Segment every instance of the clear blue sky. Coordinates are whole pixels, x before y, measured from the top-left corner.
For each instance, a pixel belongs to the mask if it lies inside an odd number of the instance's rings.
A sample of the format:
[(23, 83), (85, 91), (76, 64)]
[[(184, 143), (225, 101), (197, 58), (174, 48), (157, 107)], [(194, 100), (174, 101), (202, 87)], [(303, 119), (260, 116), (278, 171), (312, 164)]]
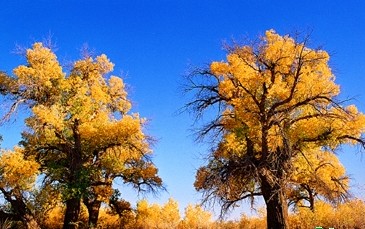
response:
[[(24, 59), (12, 53), (17, 44), (28, 47), (35, 41), (39, 41), (51, 34), (57, 46), (56, 54), (63, 64), (80, 57), (79, 50), (86, 42), (97, 54), (104, 53), (115, 63), (115, 75), (122, 75), (129, 86), (130, 97), (134, 103), (134, 111), (151, 120), (146, 131), (159, 140), (154, 147), (154, 161), (167, 188), (168, 193), (163, 193), (157, 198), (147, 196), (151, 202), (165, 202), (170, 196), (179, 201), (181, 209), (189, 203), (199, 202), (200, 194), (196, 193), (193, 187), (195, 171), (203, 162), (201, 155), (206, 153), (207, 146), (194, 143), (190, 130), (193, 119), (188, 114), (176, 115), (176, 111), (183, 106), (186, 101), (182, 96), (179, 88), (182, 78), (190, 66), (201, 66), (213, 60), (223, 60), (225, 56), (222, 46), (222, 41), (239, 40), (245, 37), (255, 38), (268, 29), (274, 29), (282, 35), (296, 31), (312, 31), (312, 47), (321, 46), (332, 54), (331, 65), (337, 78), (337, 83), (341, 85), (343, 98), (355, 97), (354, 103), (365, 113), (365, 1), (283, 1), (233, 0), (229, 1), (157, 0), (110, 1), (78, 0), (14, 0), (0, 2), (0, 69), (10, 73), (15, 66), (24, 63)], [(353, 191), (365, 198), (365, 158), (354, 149), (344, 148), (339, 156), (353, 179)], [(0, 127), (0, 133), (5, 138), (1, 146), (10, 148), (19, 141), (19, 133), (24, 128), (19, 118), (18, 121)], [(136, 195), (122, 189), (126, 199), (134, 200)]]

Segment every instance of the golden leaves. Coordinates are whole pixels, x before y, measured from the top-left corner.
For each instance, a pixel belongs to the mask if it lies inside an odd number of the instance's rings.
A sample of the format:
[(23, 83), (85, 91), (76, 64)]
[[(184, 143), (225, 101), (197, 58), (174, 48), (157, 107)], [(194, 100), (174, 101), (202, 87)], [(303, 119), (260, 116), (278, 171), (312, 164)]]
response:
[(59, 104), (55, 104), (50, 107), (47, 107), (43, 105), (35, 106), (34, 106), (32, 110), (38, 122), (42, 125), (46, 124), (52, 126), (56, 131), (60, 131), (64, 128), (64, 124), (63, 120), (65, 119), (64, 114), (62, 111), (62, 109)]
[(115, 76), (111, 76), (109, 80), (110, 89), (109, 90), (110, 97), (112, 101), (111, 104), (113, 110), (121, 112), (123, 114), (127, 113), (131, 108), (131, 104), (127, 99), (127, 94), (123, 80), (120, 78)]
[[(131, 109), (131, 104), (127, 97), (127, 93), (122, 79), (116, 76), (111, 76), (108, 83), (104, 79), (105, 75), (113, 70), (114, 64), (103, 54), (94, 59), (90, 57), (82, 60), (76, 61), (69, 76), (63, 73), (61, 68), (57, 61), (56, 55), (49, 49), (44, 47), (41, 43), (35, 43), (32, 49), (27, 50), (27, 59), (29, 66), (20, 66), (14, 69), (14, 73), (18, 76), (17, 83), (24, 86), (27, 91), (31, 91), (32, 95), (31, 99), (40, 100), (46, 100), (53, 103), (49, 104), (39, 103), (32, 107), (34, 116), (27, 122), (33, 130), (47, 129), (48, 131), (61, 132), (65, 129), (71, 129), (73, 121), (77, 119), (81, 121), (80, 130), (85, 141), (89, 141), (90, 145), (99, 146), (108, 142), (111, 135), (121, 140), (125, 140), (125, 136), (130, 135), (135, 139), (139, 139), (143, 141), (144, 136), (139, 129), (143, 120), (136, 115), (131, 116), (125, 114)], [(49, 101), (46, 95), (57, 91), (62, 94), (57, 101)], [(116, 111), (120, 111), (123, 115), (121, 120), (116, 120), (113, 116)], [(123, 134), (125, 129), (128, 134)], [(58, 83), (55, 83), (56, 78)]]
[(13, 189), (15, 188), (23, 190), (27, 190), (31, 189), (35, 181), (38, 172), (39, 164), (31, 158), (25, 159), (24, 156), (24, 152), (22, 148), (16, 148), (12, 151), (2, 151), (0, 157), (0, 186), (3, 188), (9, 188)]
[(349, 201), (335, 206), (334, 206), (322, 201), (318, 201), (314, 212), (307, 208), (299, 208), (297, 212), (289, 217), (289, 223), (291, 228), (314, 228), (317, 226), (321, 226), (324, 228), (362, 228), (364, 225), (363, 214), (362, 214), (365, 210), (365, 201), (358, 199), (353, 199)]
[[(124, 82), (120, 77), (108, 75), (113, 71), (114, 65), (104, 53), (94, 58), (88, 56), (74, 62), (71, 70), (67, 73), (63, 72), (55, 54), (40, 43), (35, 43), (32, 48), (27, 50), (26, 55), (27, 65), (20, 65), (14, 69), (15, 78), (12, 78), (1, 74), (0, 81), (4, 84), (3, 93), (14, 94), (17, 99), (24, 101), (29, 107), (31, 114), (26, 120), (27, 130), (22, 133), (26, 147), (27, 154), (37, 156), (48, 177), (62, 183), (67, 188), (73, 189), (73, 185), (77, 183), (79, 190), (88, 188), (91, 179), (97, 183), (103, 180), (118, 177), (129, 177), (126, 183), (130, 182), (137, 187), (141, 181), (151, 188), (155, 186), (161, 186), (161, 180), (157, 175), (157, 169), (147, 157), (151, 153), (149, 137), (143, 133), (144, 119), (137, 114), (130, 114), (131, 104), (128, 98)], [(94, 187), (94, 191), (103, 193), (105, 201), (111, 194), (112, 180), (109, 184)], [(85, 183), (77, 181), (79, 175)]]
[[(318, 148), (316, 149), (308, 149), (302, 154), (298, 154), (294, 159), (294, 169), (291, 175), (291, 180), (294, 182), (307, 184), (309, 185), (318, 192), (325, 195), (332, 193), (335, 194), (341, 193), (345, 193), (349, 187), (349, 180), (346, 176), (346, 172), (345, 169), (337, 157), (337, 156), (330, 152), (322, 150)], [(341, 186), (337, 182), (342, 179)], [(328, 192), (328, 190), (332, 190), (332, 192)]]
[[(303, 198), (303, 185), (317, 194), (331, 200), (345, 195), (348, 188), (348, 181), (344, 169), (332, 152), (342, 144), (364, 142), (361, 138), (365, 128), (364, 115), (357, 111), (355, 107), (345, 107), (335, 99), (341, 88), (334, 82), (335, 78), (329, 66), (329, 56), (327, 52), (307, 47), (307, 38), (300, 42), (289, 36), (282, 36), (270, 29), (260, 40), (245, 46), (235, 46), (230, 48), (225, 61), (212, 62), (209, 69), (192, 76), (201, 78), (188, 78), (192, 83), (189, 89), (195, 92), (193, 101), (187, 104), (200, 116), (208, 108), (218, 106), (219, 115), (201, 129), (200, 137), (206, 137), (211, 133), (220, 140), (209, 155), (208, 164), (198, 170), (194, 186), (205, 195), (205, 201), (213, 199), (220, 201), (225, 211), (235, 202), (247, 198), (254, 198), (251, 194), (261, 190), (266, 200), (286, 189), (288, 193), (294, 194), (294, 201)], [(274, 204), (277, 208), (283, 204), (279, 201)], [(265, 180), (269, 180), (272, 185), (267, 185)], [(297, 168), (292, 175), (292, 168)], [(322, 150), (327, 148), (328, 152)]]
[(181, 223), (182, 223), (182, 228), (208, 228), (211, 226), (212, 222), (212, 215), (211, 213), (206, 211), (199, 205), (195, 205), (189, 204), (185, 209), (185, 216)]
[(137, 203), (136, 226), (142, 227), (153, 228), (161, 228), (165, 229), (172, 228), (177, 228), (180, 221), (180, 216), (179, 212), (178, 203), (171, 198), (162, 207), (158, 204), (149, 204), (147, 200), (142, 200)]
[[(268, 30), (255, 51), (251, 46), (236, 47), (228, 53), (226, 62), (211, 62), (210, 71), (218, 80), (218, 96), (224, 99), (227, 107), (223, 114), (221, 122), (228, 131), (233, 132), (242, 125), (246, 126), (246, 136), (253, 140), (256, 146), (262, 146), (262, 126), (269, 126), (267, 137), (270, 151), (274, 151), (282, 145), (282, 137), (284, 120), (288, 126), (284, 129), (294, 144), (305, 139), (313, 139), (329, 130), (333, 133), (328, 143), (335, 147), (342, 141), (338, 141), (341, 135), (361, 136), (359, 134), (364, 132), (363, 114), (359, 113), (355, 114), (348, 111), (344, 112), (333, 103), (333, 98), (339, 94), (339, 87), (334, 81), (334, 77), (328, 65), (329, 57), (328, 53), (322, 50), (316, 50), (305, 47), (305, 43), (298, 43), (291, 37), (278, 35), (274, 30)], [(228, 133), (226, 142), (232, 142)]]
[(60, 83), (65, 75), (62, 71), (62, 68), (58, 62), (55, 54), (49, 49), (43, 46), (42, 43), (35, 43), (32, 49), (27, 49), (26, 56), (29, 66), (21, 65), (13, 70), (14, 73), (17, 77), (17, 85), (19, 90), (26, 90), (24, 95), (27, 99), (31, 99), (44, 102), (45, 98), (43, 97), (48, 97), (57, 96), (60, 91), (58, 87)]
[(227, 74), (228, 71), (229, 73), (229, 65), (227, 63), (221, 62), (212, 62), (210, 66), (210, 69), (213, 74), (218, 76)]

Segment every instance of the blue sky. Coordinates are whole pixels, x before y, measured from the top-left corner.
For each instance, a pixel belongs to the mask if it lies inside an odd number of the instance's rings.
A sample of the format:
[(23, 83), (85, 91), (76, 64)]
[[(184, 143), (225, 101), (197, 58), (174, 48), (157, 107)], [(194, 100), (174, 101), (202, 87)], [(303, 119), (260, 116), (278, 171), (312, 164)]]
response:
[[(203, 164), (202, 155), (206, 154), (207, 145), (195, 143), (190, 131), (192, 119), (188, 114), (175, 115), (186, 101), (179, 88), (182, 81), (182, 77), (191, 66), (202, 66), (214, 60), (224, 60), (225, 54), (222, 48), (222, 43), (234, 39), (239, 41), (246, 37), (254, 39), (270, 28), (283, 35), (297, 31), (311, 31), (311, 47), (321, 46), (332, 54), (331, 66), (336, 76), (336, 82), (341, 85), (342, 98), (354, 97), (353, 102), (365, 113), (365, 13), (365, 3), (361, 1), (287, 1), (251, 0), (211, 1), (138, 0), (131, 1), (59, 0), (48, 1), (26, 0), (1, 1), (0, 10), (0, 69), (10, 73), (15, 66), (24, 63), (24, 59), (13, 53), (16, 45), (28, 47), (33, 43), (51, 35), (57, 47), (56, 52), (61, 63), (65, 63), (80, 58), (80, 49), (85, 43), (98, 54), (105, 53), (115, 64), (114, 74), (122, 76), (129, 87), (129, 94), (134, 104), (134, 110), (150, 120), (146, 131), (159, 140), (154, 147), (154, 159), (169, 193), (163, 193), (157, 198), (147, 196), (151, 202), (166, 202), (170, 196), (179, 201), (181, 209), (189, 203), (199, 202), (200, 194), (196, 193), (193, 187), (195, 172), (198, 167)], [(338, 154), (353, 179), (353, 192), (365, 197), (365, 157), (356, 149), (346, 147)], [(16, 122), (9, 123), (0, 128), (0, 133), (5, 138), (1, 146), (10, 148), (19, 141), (19, 133), (24, 128), (19, 117)], [(122, 189), (126, 199), (135, 200), (137, 195), (128, 190)]]

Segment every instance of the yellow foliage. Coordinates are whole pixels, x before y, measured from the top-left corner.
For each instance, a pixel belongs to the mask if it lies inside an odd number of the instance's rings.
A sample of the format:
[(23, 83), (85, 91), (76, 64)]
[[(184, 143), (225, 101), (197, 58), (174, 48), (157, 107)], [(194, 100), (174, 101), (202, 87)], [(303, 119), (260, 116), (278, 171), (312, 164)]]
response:
[[(55, 229), (59, 229), (63, 228), (63, 219), (65, 212), (65, 206), (60, 203), (57, 205), (45, 214), (42, 224), (44, 228)], [(87, 211), (86, 206), (82, 204), (81, 206), (80, 217), (78, 223), (79, 226), (88, 224), (87, 223), (87, 219), (88, 215)]]
[(42, 43), (35, 43), (32, 48), (27, 50), (26, 56), (29, 66), (22, 65), (18, 67), (13, 70), (14, 74), (18, 77), (17, 83), (18, 87), (18, 90), (24, 90), (26, 86), (26, 89), (23, 94), (29, 98), (30, 98), (38, 101), (42, 103), (49, 99), (53, 96), (57, 97), (61, 91), (58, 87), (61, 83), (62, 80), (65, 75), (62, 71), (62, 68), (58, 62), (55, 54), (49, 49), (43, 46)]
[[(142, 131), (146, 121), (137, 114), (130, 112), (131, 106), (123, 80), (117, 76), (110, 76), (115, 66), (104, 53), (94, 58), (88, 56), (74, 62), (71, 70), (67, 73), (63, 72), (62, 68), (55, 54), (41, 43), (35, 43), (32, 48), (27, 50), (26, 55), (27, 64), (16, 67), (13, 71), (14, 78), (1, 73), (0, 82), (4, 84), (4, 90), (15, 100), (13, 108), (22, 103), (26, 104), (31, 111), (31, 115), (26, 120), (27, 129), (22, 133), (26, 154), (36, 158), (42, 167), (47, 179), (53, 182), (59, 182), (63, 200), (75, 200), (74, 202), (91, 197), (98, 201), (107, 202), (113, 192), (112, 188), (113, 178), (122, 177), (125, 183), (129, 183), (138, 188), (156, 188), (162, 186), (162, 181), (157, 175), (157, 169), (148, 157), (152, 152), (150, 147), (151, 139)], [(6, 170), (3, 177), (14, 183), (14, 178), (9, 177)], [(33, 169), (32, 165), (23, 167)]]
[(38, 173), (39, 164), (32, 159), (31, 157), (26, 159), (24, 157), (24, 152), (22, 148), (15, 147), (13, 151), (2, 151), (0, 157), (0, 186), (3, 188), (8, 188), (13, 189), (15, 188), (24, 191), (32, 189), (35, 182), (36, 177)]
[(349, 179), (346, 175), (345, 169), (337, 157), (337, 156), (330, 152), (319, 149), (312, 148), (307, 150), (302, 154), (298, 154), (294, 159), (294, 168), (290, 176), (290, 181), (296, 185), (306, 185), (311, 188), (312, 193), (321, 195), (328, 200), (333, 200), (340, 199), (342, 195), (345, 195), (349, 188)]
[[(333, 127), (337, 131), (336, 136), (346, 133), (358, 137), (364, 130), (364, 115), (356, 111), (354, 106), (347, 107), (345, 111), (334, 107), (327, 111), (330, 99), (339, 94), (339, 86), (335, 84), (333, 74), (328, 66), (329, 56), (325, 51), (309, 49), (287, 36), (283, 37), (277, 34), (273, 30), (269, 30), (263, 39), (266, 43), (257, 58), (249, 46), (238, 47), (227, 55), (227, 62), (212, 62), (210, 67), (211, 73), (220, 79), (218, 84), (219, 94), (229, 105), (221, 121), (227, 130), (235, 129), (244, 122), (247, 127), (247, 136), (254, 140), (257, 146), (261, 146), (263, 119), (262, 112), (276, 112), (274, 117), (271, 113), (267, 113), (265, 122), (281, 122), (286, 119), (299, 120), (290, 126), (289, 133), (293, 143), (297, 140), (314, 137), (327, 128)], [(268, 129), (268, 142), (270, 151), (275, 151), (277, 147), (282, 147), (282, 136), (278, 126), (274, 125)], [(265, 110), (261, 110), (259, 103), (265, 99)], [(318, 112), (333, 114), (328, 116), (318, 117)], [(227, 135), (227, 144), (229, 144), (231, 136)], [(275, 105), (285, 100), (280, 106)], [(317, 105), (313, 106), (312, 99)], [(291, 113), (285, 113), (286, 110), (291, 111)], [(345, 126), (349, 128), (336, 128)], [(309, 117), (317, 115), (317, 118)], [(263, 69), (260, 65), (265, 65)], [(353, 118), (348, 119), (349, 115)]]
[[(263, 195), (268, 208), (269, 227), (278, 227), (282, 222), (286, 223), (286, 208), (282, 205), (286, 203), (286, 195), (295, 202), (302, 199), (304, 191), (309, 189), (308, 200), (312, 204), (315, 197), (320, 196), (332, 201), (341, 198), (349, 188), (348, 179), (342, 166), (333, 152), (343, 144), (363, 143), (362, 135), (365, 131), (365, 115), (357, 110), (354, 105), (344, 106), (335, 100), (341, 91), (329, 66), (329, 55), (326, 51), (307, 47), (307, 38), (301, 42), (289, 36), (282, 36), (269, 29), (261, 39), (249, 45), (229, 47), (225, 61), (213, 61), (206, 71), (200, 71), (188, 78), (190, 83), (187, 89), (195, 93), (193, 99), (187, 106), (193, 109), (199, 118), (209, 108), (218, 108), (219, 114), (199, 130), (200, 137), (214, 136), (218, 142), (209, 156), (208, 164), (198, 169), (195, 185), (196, 189), (204, 194), (206, 199), (213, 199), (223, 203), (223, 210), (246, 198), (252, 198), (259, 193)], [(278, 213), (283, 217), (275, 217)]]
[(156, 204), (149, 204), (147, 200), (142, 200), (137, 203), (136, 222), (136, 228), (155, 228), (164, 229), (173, 228), (177, 228), (180, 221), (180, 216), (178, 207), (178, 203), (174, 200), (170, 198), (167, 203), (163, 206)]
[(55, 229), (62, 228), (63, 224), (64, 210), (65, 210), (63, 206), (59, 205), (58, 205), (48, 212), (43, 224), (45, 227)]
[(181, 228), (199, 228), (206, 229), (210, 228), (213, 222), (212, 219), (212, 215), (210, 212), (206, 211), (199, 205), (195, 205), (189, 204), (185, 209), (185, 215), (182, 221), (181, 222)]
[(218, 81), (217, 85), (218, 91), (216, 96), (222, 99), (227, 107), (219, 120), (225, 131), (221, 142), (215, 155), (228, 160), (235, 156), (243, 157), (247, 149), (247, 138), (252, 142), (256, 160), (260, 159), (262, 154), (273, 153), (285, 147), (291, 147), (291, 155), (295, 155), (304, 149), (306, 155), (312, 153), (317, 154), (310, 147), (327, 146), (333, 149), (344, 143), (359, 143), (354, 139), (359, 139), (365, 131), (365, 115), (359, 112), (354, 105), (343, 107), (337, 106), (332, 99), (340, 93), (339, 87), (334, 81), (334, 77), (328, 64), (329, 56), (326, 51), (307, 48), (304, 43), (297, 43), (292, 37), (279, 35), (273, 30), (267, 30), (256, 52), (250, 46), (236, 47), (228, 53), (226, 61), (212, 62), (210, 66), (210, 72)]
[(258, 217), (248, 217), (244, 215), (243, 215), (237, 223), (238, 224), (236, 228), (252, 229), (261, 228), (266, 228), (267, 226), (264, 216)]
[[(185, 210), (185, 214), (184, 218), (180, 218), (178, 208), (178, 204), (174, 199), (170, 199), (164, 205), (154, 204), (149, 204), (147, 200), (142, 200), (137, 203), (136, 215), (130, 215), (127, 221), (121, 224), (121, 220), (118, 215), (112, 214), (108, 208), (102, 207), (99, 214), (99, 221), (98, 228), (128, 228), (150, 229), (155, 228), (178, 228), (183, 229), (198, 228), (202, 228), (211, 229), (209, 228), (223, 229), (227, 228), (234, 229), (243, 228), (248, 229), (263, 228), (267, 228), (264, 209), (259, 210), (259, 215), (256, 217), (249, 217), (243, 214), (237, 221), (213, 221), (211, 213), (204, 210), (198, 205), (188, 205)], [(347, 202), (336, 205), (331, 205), (327, 203), (320, 201), (316, 203), (316, 210), (312, 211), (307, 208), (299, 208), (298, 211), (294, 212), (289, 215), (289, 224), (290, 228), (300, 229), (315, 228), (316, 226), (340, 228), (365, 228), (362, 214), (365, 210), (365, 201), (358, 199), (354, 199)], [(59, 205), (48, 212), (42, 225), (46, 228), (62, 228), (62, 219), (64, 212), (64, 207)], [(85, 223), (87, 215), (83, 206), (81, 222)]]
[(334, 206), (320, 201), (316, 203), (316, 209), (314, 212), (309, 210), (308, 208), (300, 208), (299, 211), (294, 214), (290, 215), (289, 222), (290, 228), (305, 229), (309, 228), (313, 228), (317, 226), (322, 226), (323, 228), (327, 228), (331, 227), (336, 228), (365, 228), (365, 225), (362, 214), (365, 210), (365, 205), (364, 200), (354, 199), (345, 203)]
[(98, 228), (102, 229), (113, 228), (120, 228), (120, 220), (118, 215), (115, 215), (109, 214), (107, 209), (105, 208), (101, 208), (99, 213), (98, 226), (99, 224)]
[(109, 93), (112, 101), (112, 106), (113, 110), (118, 111), (119, 111), (123, 114), (127, 113), (131, 108), (131, 104), (127, 99), (127, 95), (123, 81), (121, 78), (115, 76), (111, 76), (109, 81), (110, 89)]

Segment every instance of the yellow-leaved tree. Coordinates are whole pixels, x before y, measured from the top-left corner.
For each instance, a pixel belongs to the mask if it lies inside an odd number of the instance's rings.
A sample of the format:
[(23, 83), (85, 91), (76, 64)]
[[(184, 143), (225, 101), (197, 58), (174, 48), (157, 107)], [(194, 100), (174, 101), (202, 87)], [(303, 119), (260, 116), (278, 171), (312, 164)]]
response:
[[(267, 215), (267, 228), (287, 228), (287, 201), (286, 190), (299, 157), (311, 157), (336, 150), (341, 144), (360, 144), (364, 147), (365, 116), (352, 105), (345, 107), (336, 99), (340, 92), (339, 86), (335, 82), (335, 78), (328, 64), (329, 56), (326, 51), (307, 47), (307, 38), (300, 41), (289, 36), (282, 36), (270, 29), (258, 41), (242, 46), (238, 45), (228, 48), (227, 61), (212, 62), (208, 68), (198, 69), (188, 76), (187, 91), (194, 94), (191, 100), (186, 106), (197, 114), (200, 118), (207, 109), (214, 108), (218, 111), (211, 121), (203, 126), (198, 133), (199, 137), (209, 136), (217, 142), (210, 155), (207, 165), (201, 167), (197, 172), (195, 184), (196, 189), (203, 192), (207, 200), (216, 199), (221, 202), (223, 212), (245, 198), (253, 198), (258, 195), (262, 195), (266, 203)], [(318, 172), (312, 179), (322, 175)]]
[(348, 196), (349, 182), (349, 178), (346, 174), (345, 168), (342, 165), (336, 155), (330, 152), (318, 149), (309, 149), (302, 152), (295, 157), (293, 164), (295, 165), (290, 175), (290, 183), (286, 191), (286, 195), (289, 200), (289, 205), (293, 204), (297, 207), (308, 207), (313, 211), (315, 206), (314, 202), (316, 198), (323, 198), (326, 200), (334, 203), (346, 200)]
[(11, 107), (9, 114), (16, 109), (19, 105), (24, 104), (31, 110), (30, 115), (26, 120), (27, 130), (22, 133), (23, 139), (22, 143), (26, 154), (34, 157), (40, 165), (40, 171), (45, 174), (45, 178), (48, 182), (57, 184), (62, 194), (66, 207), (63, 228), (76, 228), (80, 212), (81, 200), (86, 204), (89, 214), (89, 227), (96, 227), (100, 207), (102, 202), (107, 202), (113, 193), (112, 185), (114, 178), (122, 178), (125, 184), (130, 184), (140, 191), (150, 191), (160, 187), (163, 183), (157, 174), (157, 169), (150, 160), (151, 150), (151, 138), (143, 132), (145, 120), (136, 113), (130, 113), (131, 103), (128, 99), (123, 80), (119, 77), (110, 75), (114, 66), (104, 54), (93, 58), (87, 55), (80, 60), (74, 62), (71, 71), (65, 73), (52, 50), (46, 47), (41, 43), (35, 43), (31, 49), (26, 50), (26, 56), (27, 64), (18, 66), (13, 70), (14, 76), (1, 75), (1, 93), (11, 98), (14, 102)]
[(200, 205), (194, 204), (196, 205), (190, 204), (185, 208), (185, 214), (183, 219), (180, 224), (180, 228), (185, 229), (193, 228), (196, 229), (205, 229), (212, 228), (213, 226), (212, 215), (213, 214), (209, 212), (204, 210)]
[(32, 158), (24, 159), (24, 149), (17, 147), (12, 151), (8, 150), (8, 151), (3, 150), (0, 154), (0, 191), (6, 201), (10, 204), (10, 208), (8, 212), (1, 210), (0, 213), (0, 220), (10, 219), (16, 221), (22, 221), (27, 228), (40, 228), (30, 207), (30, 199), (29, 201), (30, 194), (35, 188), (35, 183), (38, 172), (39, 164)]
[(162, 229), (175, 228), (179, 225), (180, 219), (180, 215), (178, 205), (176, 201), (171, 198), (162, 206), (158, 204), (149, 204), (147, 200), (142, 200), (137, 203), (136, 216), (136, 223), (133, 228), (147, 229), (148, 228), (158, 228)]

